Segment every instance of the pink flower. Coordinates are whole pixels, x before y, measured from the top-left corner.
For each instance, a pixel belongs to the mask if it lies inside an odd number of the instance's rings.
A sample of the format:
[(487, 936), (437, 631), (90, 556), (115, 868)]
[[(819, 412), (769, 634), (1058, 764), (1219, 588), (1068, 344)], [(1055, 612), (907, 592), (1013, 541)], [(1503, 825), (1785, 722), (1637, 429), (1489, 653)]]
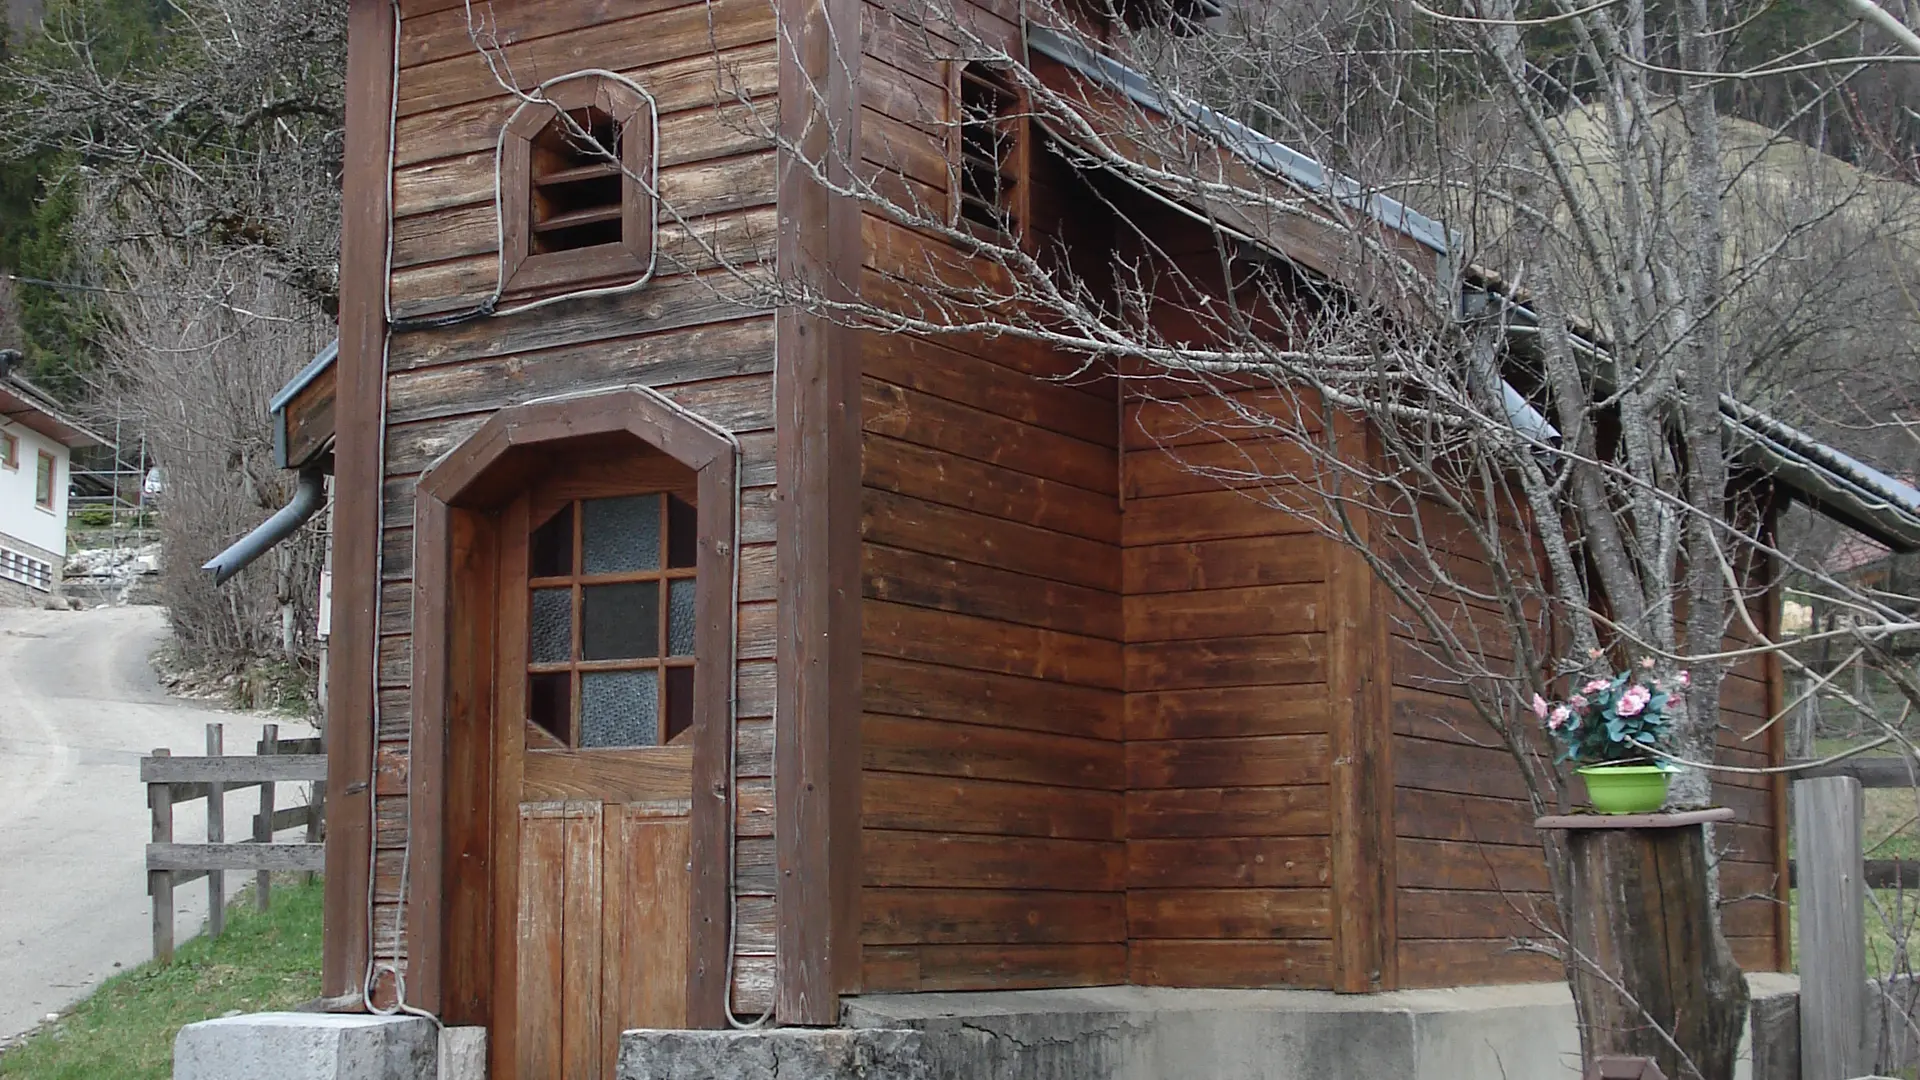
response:
[(1588, 708), (1590, 703), (1587, 698), (1580, 694), (1576, 694), (1569, 698), (1568, 704), (1576, 711), (1583, 712)]
[(1568, 722), (1572, 715), (1571, 711), (1564, 705), (1560, 705), (1553, 708), (1548, 720), (1548, 725), (1551, 730), (1557, 731)]
[(1603, 651), (1598, 648), (1591, 648), (1587, 651), (1587, 655), (1591, 658), (1597, 659), (1604, 655)]
[(1594, 679), (1585, 685), (1582, 689), (1582, 693), (1596, 693), (1605, 690), (1609, 686), (1609, 682), (1604, 679)]
[(1652, 669), (1656, 661), (1651, 657), (1645, 657), (1640, 662), (1640, 666), (1644, 669)]
[(1549, 709), (1548, 703), (1537, 693), (1532, 697), (1532, 709), (1536, 716), (1541, 719), (1546, 719), (1548, 715)]
[(1639, 714), (1650, 700), (1651, 693), (1645, 686), (1633, 685), (1626, 690), (1619, 703), (1617, 711), (1620, 716), (1627, 717)]
[(1688, 671), (1682, 670), (1677, 673), (1677, 683), (1682, 689), (1687, 688), (1690, 684), (1690, 679)]

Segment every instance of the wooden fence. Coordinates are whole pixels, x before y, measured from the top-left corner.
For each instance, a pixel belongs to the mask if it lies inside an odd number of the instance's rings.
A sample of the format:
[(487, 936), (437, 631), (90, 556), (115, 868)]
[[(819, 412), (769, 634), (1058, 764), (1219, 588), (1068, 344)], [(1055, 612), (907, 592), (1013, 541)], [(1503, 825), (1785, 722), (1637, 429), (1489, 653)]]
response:
[(1905, 860), (1864, 860), (1862, 849), (1865, 788), (1914, 788), (1920, 773), (1903, 758), (1856, 758), (1799, 772), (1792, 787), (1795, 858), (1790, 868), (1799, 903), (1798, 963), (1800, 978), (1801, 1062), (1803, 1080), (1845, 1080), (1870, 1073), (1879, 1039), (1872, 1036), (1867, 1016), (1880, 1014), (1872, 998), (1865, 949), (1865, 889), (1920, 885), (1920, 869)]
[[(174, 889), (204, 876), (208, 882), (210, 935), (221, 935), (225, 921), (225, 872), (231, 870), (256, 872), (256, 905), (264, 911), (270, 902), (270, 873), (277, 871), (319, 872), (323, 865), (322, 836), (326, 758), (319, 738), (279, 740), (277, 725), (265, 725), (254, 756), (226, 756), (222, 723), (209, 723), (206, 730), (207, 752), (205, 757), (175, 757), (161, 748), (141, 761), (141, 782), (147, 785), (152, 831), (145, 858), (152, 909), (153, 956), (162, 963), (170, 962), (174, 951)], [(260, 809), (253, 819), (250, 837), (233, 843), (226, 840), (225, 794), (249, 787), (260, 787)], [(180, 804), (206, 799), (206, 843), (174, 843), (174, 809)], [(311, 783), (311, 796), (306, 806), (276, 807), (276, 783)], [(304, 825), (305, 842), (274, 843), (276, 832)]]

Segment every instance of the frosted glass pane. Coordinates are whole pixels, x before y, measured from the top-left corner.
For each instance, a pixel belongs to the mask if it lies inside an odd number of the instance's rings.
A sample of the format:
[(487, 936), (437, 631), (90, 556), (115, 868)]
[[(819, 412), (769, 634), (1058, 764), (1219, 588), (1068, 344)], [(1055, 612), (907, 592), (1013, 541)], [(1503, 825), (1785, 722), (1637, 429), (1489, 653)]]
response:
[(572, 658), (572, 598), (570, 588), (532, 590), (529, 657), (531, 663), (564, 663)]
[(691, 579), (672, 580), (669, 585), (668, 637), (670, 656), (693, 656), (695, 652), (696, 600), (696, 581)]
[(583, 594), (582, 652), (586, 660), (649, 658), (659, 655), (659, 581), (645, 581), (584, 587)]
[(660, 563), (662, 541), (661, 498), (658, 494), (641, 496), (588, 500), (583, 503), (583, 536), (584, 574), (605, 574), (657, 569)]
[(655, 745), (658, 741), (658, 671), (654, 669), (582, 673), (580, 732), (579, 746), (585, 748)]

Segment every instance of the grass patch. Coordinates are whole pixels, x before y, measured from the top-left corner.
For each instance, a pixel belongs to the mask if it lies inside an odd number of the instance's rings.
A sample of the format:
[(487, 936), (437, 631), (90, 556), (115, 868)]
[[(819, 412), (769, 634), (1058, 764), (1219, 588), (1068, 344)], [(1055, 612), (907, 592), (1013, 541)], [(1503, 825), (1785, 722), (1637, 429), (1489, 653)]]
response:
[(288, 875), (284, 886), (276, 876), (271, 911), (260, 914), (253, 909), (250, 892), (230, 911), (225, 934), (216, 942), (202, 935), (180, 947), (169, 967), (144, 964), (110, 979), (72, 1011), (0, 1056), (0, 1076), (22, 1080), (164, 1080), (171, 1075), (173, 1038), (182, 1025), (231, 1013), (289, 1009), (319, 996), (323, 884), (302, 885), (299, 875)]

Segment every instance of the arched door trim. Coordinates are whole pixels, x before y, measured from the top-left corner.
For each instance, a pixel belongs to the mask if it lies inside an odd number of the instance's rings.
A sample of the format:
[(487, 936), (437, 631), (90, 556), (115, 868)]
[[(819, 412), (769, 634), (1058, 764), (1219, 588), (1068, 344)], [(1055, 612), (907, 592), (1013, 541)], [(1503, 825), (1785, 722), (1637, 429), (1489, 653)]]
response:
[(720, 1028), (725, 1024), (730, 853), (727, 848), (734, 787), (727, 773), (733, 729), (738, 450), (731, 434), (648, 387), (627, 386), (503, 408), (421, 476), (415, 490), (415, 560), (409, 780), (409, 836), (413, 846), (407, 930), (408, 1000), (455, 1025), (490, 1020), (490, 925), (484, 823), (475, 836), (473, 800), (450, 801), (449, 794), (487, 781), (485, 760), (450, 744), (451, 721), (491, 724), (491, 695), (473, 691), (492, 680), (492, 584), (498, 556), (495, 515), (539, 474), (543, 459), (555, 449), (642, 444), (657, 449), (696, 472), (700, 578), (720, 586), (703, 590), (699, 600), (693, 780), (687, 1015), (690, 1028)]

